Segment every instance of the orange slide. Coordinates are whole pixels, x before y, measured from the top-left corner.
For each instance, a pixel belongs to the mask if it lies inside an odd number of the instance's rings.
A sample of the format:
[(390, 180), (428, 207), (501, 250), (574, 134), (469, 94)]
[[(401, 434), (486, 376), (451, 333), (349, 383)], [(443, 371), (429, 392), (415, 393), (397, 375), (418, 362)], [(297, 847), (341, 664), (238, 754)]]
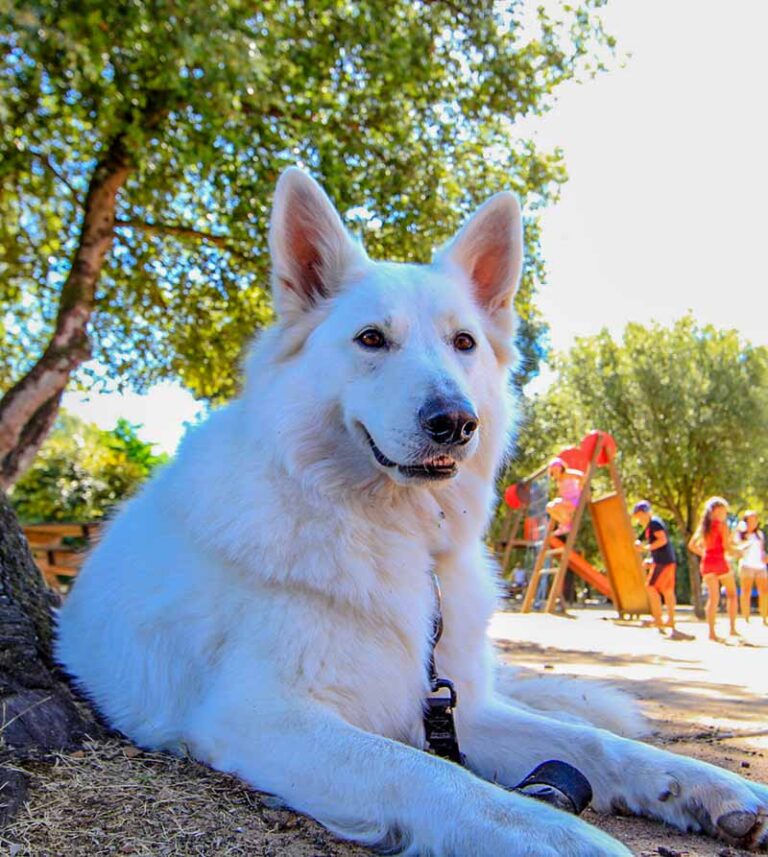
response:
[[(607, 576), (596, 569), (578, 552), (572, 551), (570, 555), (568, 564), (570, 569), (584, 580), (588, 584), (602, 594), (614, 600), (613, 593)], [(564, 547), (564, 542), (553, 535), (550, 539), (550, 547), (559, 549)]]

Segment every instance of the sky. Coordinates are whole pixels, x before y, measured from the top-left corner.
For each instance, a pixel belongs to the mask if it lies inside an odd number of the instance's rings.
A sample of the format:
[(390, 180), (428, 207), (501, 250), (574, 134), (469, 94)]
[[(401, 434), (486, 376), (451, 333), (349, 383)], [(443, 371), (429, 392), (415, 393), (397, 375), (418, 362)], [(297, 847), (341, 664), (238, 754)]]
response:
[[(550, 346), (565, 351), (576, 337), (593, 334), (605, 327), (618, 336), (628, 321), (670, 323), (690, 310), (699, 321), (738, 330), (755, 344), (768, 344), (768, 276), (764, 249), (768, 239), (768, 76), (765, 70), (765, 34), (768, 30), (768, 2), (761, 0), (611, 0), (602, 17), (628, 59), (594, 80), (564, 88), (554, 109), (542, 117), (526, 121), (520, 131), (535, 137), (543, 148), (563, 147), (570, 177), (559, 202), (543, 215), (543, 249), (549, 272), (548, 282), (539, 295), (539, 306), (550, 327)], [(63, 405), (70, 411), (109, 429), (120, 415), (143, 426), (140, 435), (172, 453), (186, 427), (202, 409), (180, 386), (165, 382), (143, 397), (128, 393), (85, 397), (67, 393)], [(530, 389), (541, 389), (551, 378), (545, 370)]]
[(576, 336), (594, 333), (605, 325), (616, 335), (629, 320), (671, 322), (690, 309), (698, 320), (737, 329), (754, 343), (768, 343), (768, 314), (757, 311), (758, 305), (768, 309), (765, 255), (768, 189), (768, 92), (764, 61), (768, 6), (763, 0), (612, 0), (604, 16), (608, 31), (617, 36), (620, 48), (632, 54), (623, 67), (564, 92), (556, 108), (538, 122), (534, 134), (543, 146), (561, 145), (565, 151), (570, 179), (563, 189), (561, 201), (544, 215), (543, 248), (550, 279), (538, 302), (551, 328), (551, 343), (556, 350), (567, 349)]

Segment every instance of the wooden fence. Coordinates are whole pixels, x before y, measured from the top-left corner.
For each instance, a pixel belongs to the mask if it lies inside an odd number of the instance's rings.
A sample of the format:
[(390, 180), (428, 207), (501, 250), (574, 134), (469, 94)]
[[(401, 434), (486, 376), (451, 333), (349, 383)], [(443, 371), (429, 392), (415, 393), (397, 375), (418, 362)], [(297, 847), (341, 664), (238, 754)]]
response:
[(84, 560), (87, 550), (99, 535), (100, 523), (46, 523), (41, 524), (24, 525), (23, 530), (28, 541), (35, 561), (48, 584), (57, 591), (62, 589), (62, 578), (69, 579), (76, 576)]

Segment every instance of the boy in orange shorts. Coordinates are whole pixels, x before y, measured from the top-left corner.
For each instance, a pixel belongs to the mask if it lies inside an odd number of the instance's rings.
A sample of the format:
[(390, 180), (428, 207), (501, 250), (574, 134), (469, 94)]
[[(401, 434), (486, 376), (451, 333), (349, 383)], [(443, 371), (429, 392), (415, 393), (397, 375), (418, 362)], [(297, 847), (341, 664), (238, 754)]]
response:
[[(673, 638), (682, 637), (675, 629), (675, 614), (676, 602), (675, 593), (676, 557), (664, 522), (652, 513), (650, 501), (642, 500), (635, 505), (632, 517), (642, 528), (642, 539), (635, 542), (639, 552), (650, 551), (652, 562), (646, 584), (654, 625), (663, 633), (666, 626), (671, 629)], [(665, 627), (662, 621), (662, 597), (667, 610), (668, 619)]]

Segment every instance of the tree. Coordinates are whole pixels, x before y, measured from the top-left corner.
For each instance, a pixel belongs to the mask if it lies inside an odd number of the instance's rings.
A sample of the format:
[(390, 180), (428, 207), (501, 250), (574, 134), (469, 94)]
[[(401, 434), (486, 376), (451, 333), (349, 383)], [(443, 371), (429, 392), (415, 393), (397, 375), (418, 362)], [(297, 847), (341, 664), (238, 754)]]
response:
[(56, 418), (62, 392), (71, 383), (99, 383), (88, 359), (94, 357), (108, 378), (141, 390), (161, 378), (177, 377), (198, 396), (214, 400), (232, 395), (241, 343), (270, 317), (265, 240), (269, 202), (278, 171), (291, 163), (302, 162), (320, 178), (355, 230), (361, 231), (372, 254), (417, 261), (452, 233), (461, 217), (492, 190), (511, 186), (527, 202), (529, 263), (518, 299), (524, 379), (537, 370), (542, 324), (533, 304), (534, 288), (543, 276), (536, 211), (554, 198), (565, 177), (561, 152), (543, 153), (515, 134), (514, 120), (546, 109), (558, 85), (600, 65), (599, 52), (613, 47), (594, 12), (605, 0), (582, 0), (550, 18), (543, 9), (522, 23), (521, 5), (503, 9), (485, 0), (368, 0), (364, 2), (208, 0), (119, 0), (45, 0), (32, 4), (11, 1), (0, 14), (0, 295), (7, 314), (0, 321), (0, 382), (8, 387), (0, 403), (0, 483), (8, 487), (28, 466)]
[[(736, 332), (697, 324), (690, 314), (671, 326), (628, 324), (621, 342), (614, 341), (607, 331), (578, 340), (570, 352), (553, 361), (558, 377), (551, 389), (532, 405), (532, 419), (522, 435), (523, 466), (532, 469), (561, 447), (574, 443), (593, 426), (612, 433), (618, 443), (622, 476), (629, 495), (646, 498), (674, 521), (686, 544), (694, 530), (706, 498), (722, 494), (737, 506), (764, 503), (768, 453), (768, 349), (743, 341)], [(694, 605), (700, 607), (700, 584), (695, 561), (689, 564)]]
[(167, 455), (154, 453), (153, 444), (140, 440), (135, 427), (123, 419), (119, 420), (114, 430), (106, 431), (65, 412), (60, 412), (55, 428), (46, 440), (32, 465), (14, 486), (11, 492), (11, 502), (19, 518), (26, 523), (61, 521), (91, 521), (103, 518), (117, 504), (136, 490), (155, 468), (167, 460)]
[(20, 772), (3, 764), (8, 760), (38, 757), (51, 751), (73, 749), (86, 734), (96, 737), (101, 731), (90, 712), (73, 695), (54, 666), (51, 650), (52, 629), (50, 612), (55, 603), (55, 596), (47, 587), (35, 565), (27, 544), (4, 494), (0, 489), (0, 650), (0, 825), (22, 805), (26, 790), (26, 777)]

